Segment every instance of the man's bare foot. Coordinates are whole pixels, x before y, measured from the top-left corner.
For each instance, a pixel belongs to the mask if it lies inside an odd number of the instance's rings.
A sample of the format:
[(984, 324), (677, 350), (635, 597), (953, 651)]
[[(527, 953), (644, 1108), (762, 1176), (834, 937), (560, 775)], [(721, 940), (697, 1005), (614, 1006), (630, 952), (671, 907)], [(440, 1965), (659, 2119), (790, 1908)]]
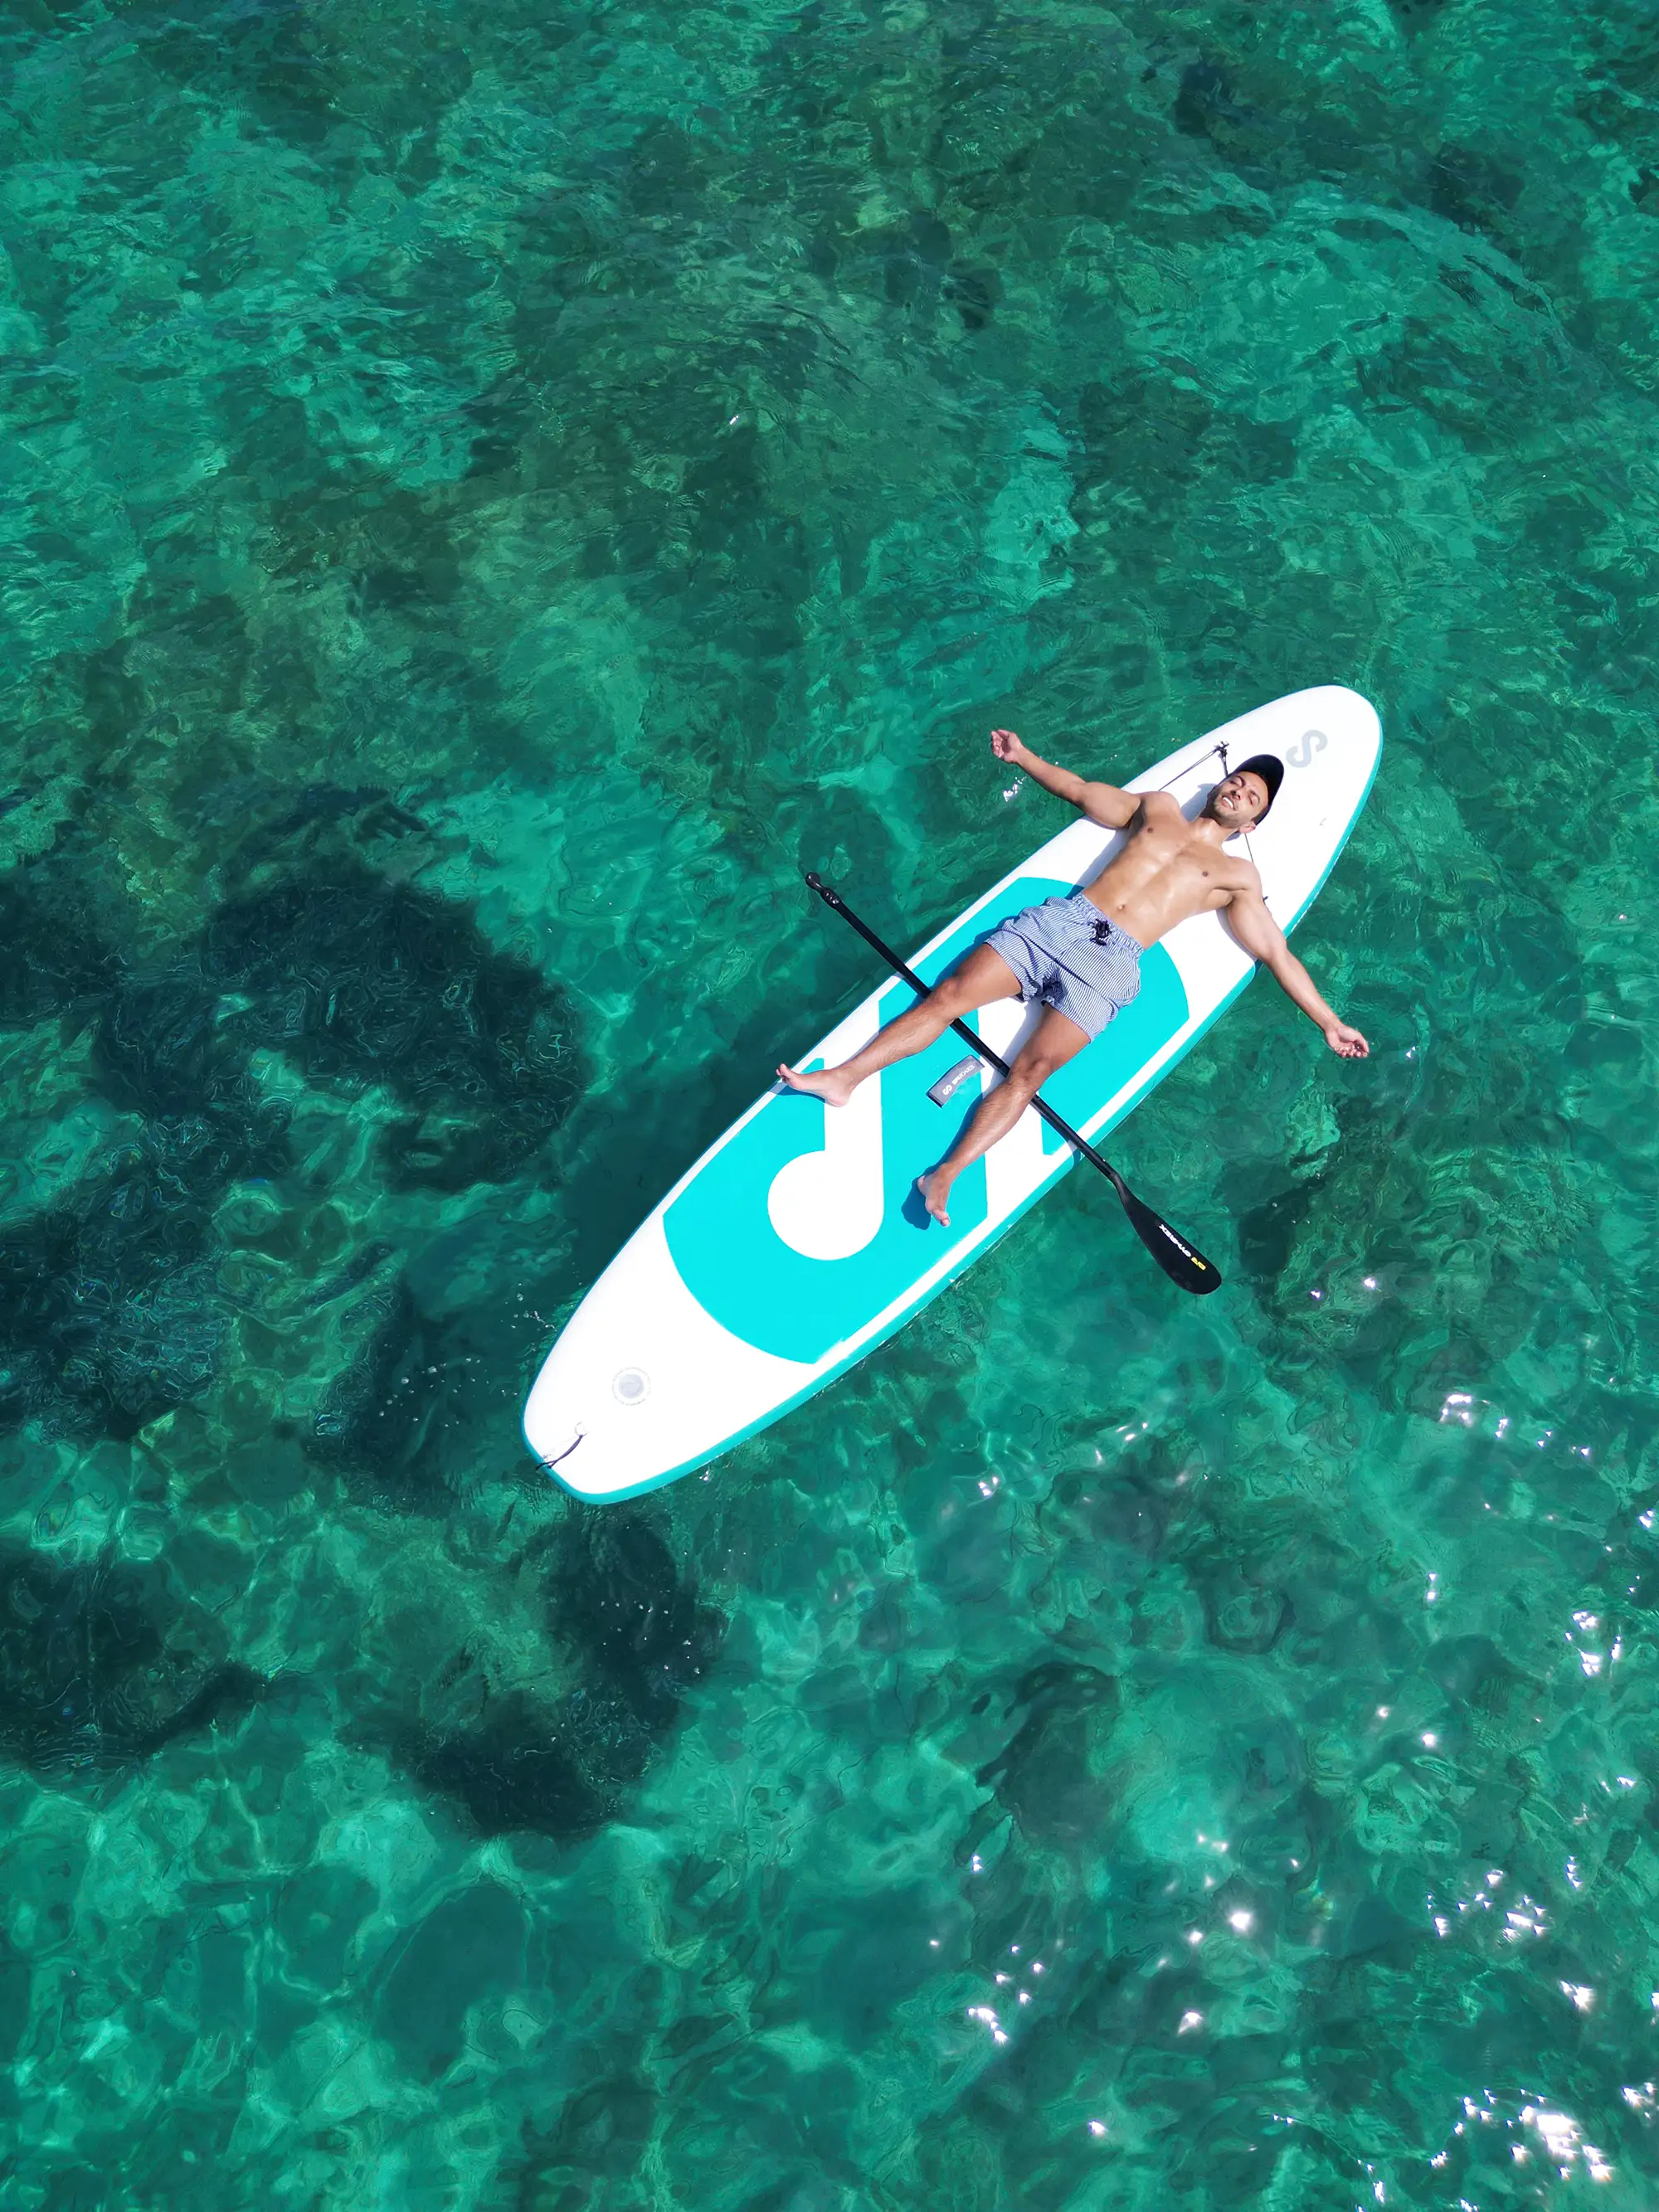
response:
[(837, 1069), (799, 1073), (781, 1063), (776, 1073), (788, 1087), (798, 1092), (820, 1098), (829, 1106), (842, 1107), (852, 1095), (857, 1085)]
[(949, 1217), (945, 1208), (952, 1180), (942, 1166), (917, 1179), (917, 1186), (928, 1214), (943, 1226), (950, 1226)]

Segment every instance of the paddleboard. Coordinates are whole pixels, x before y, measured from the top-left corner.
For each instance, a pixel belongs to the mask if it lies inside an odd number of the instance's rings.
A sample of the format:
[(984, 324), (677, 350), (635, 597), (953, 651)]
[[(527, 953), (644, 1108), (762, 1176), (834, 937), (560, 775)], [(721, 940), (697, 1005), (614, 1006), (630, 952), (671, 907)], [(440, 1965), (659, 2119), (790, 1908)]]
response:
[[(775, 1085), (689, 1170), (593, 1285), (550, 1352), (527, 1400), (524, 1425), (531, 1449), (561, 1484), (586, 1500), (622, 1500), (694, 1471), (799, 1404), (890, 1336), (993, 1243), (1073, 1165), (1076, 1155), (1031, 1110), (953, 1186), (949, 1230), (928, 1222), (914, 1194), (915, 1177), (944, 1156), (995, 1075), (976, 1070), (939, 1105), (930, 1096), (965, 1054), (948, 1030), (933, 1047), (866, 1081), (841, 1110)], [(1340, 853), (1368, 794), (1381, 753), (1381, 725), (1370, 702), (1346, 688), (1319, 686), (1267, 703), (1193, 741), (1124, 787), (1170, 792), (1193, 817), (1231, 762), (1266, 750), (1283, 759), (1287, 773), (1268, 817), (1248, 836), (1272, 913), (1288, 933), (1304, 914)], [(1096, 1143), (1134, 1109), (1243, 990), (1255, 967), (1213, 913), (1190, 917), (1144, 956), (1139, 995), (1043, 1089), (1054, 1111)], [(1000, 922), (1028, 905), (1091, 882), (1123, 843), (1124, 835), (1076, 817), (910, 957), (929, 985)], [(915, 1000), (907, 983), (889, 976), (797, 1064), (811, 1067), (842, 1061)], [(1043, 1011), (1008, 1000), (969, 1018), (984, 1042), (1011, 1060)], [(1146, 1264), (1125, 1233), (1125, 1267)]]

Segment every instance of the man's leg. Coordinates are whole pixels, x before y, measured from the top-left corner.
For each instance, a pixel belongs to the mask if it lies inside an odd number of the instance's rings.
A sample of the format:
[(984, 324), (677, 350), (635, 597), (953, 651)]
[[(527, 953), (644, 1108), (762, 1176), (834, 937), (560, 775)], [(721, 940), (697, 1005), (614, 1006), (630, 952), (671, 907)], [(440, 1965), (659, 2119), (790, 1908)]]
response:
[(944, 1225), (950, 1225), (946, 1205), (951, 1185), (966, 1166), (981, 1157), (1012, 1127), (1043, 1082), (1084, 1048), (1090, 1039), (1077, 1024), (1051, 1006), (1012, 1064), (1009, 1076), (983, 1100), (946, 1160), (918, 1182), (927, 1212)]
[(1019, 984), (1011, 967), (987, 944), (975, 949), (922, 1000), (878, 1032), (869, 1046), (835, 1069), (801, 1074), (781, 1064), (777, 1073), (792, 1089), (820, 1097), (830, 1105), (842, 1106), (860, 1083), (885, 1066), (916, 1053), (935, 1041), (954, 1020), (994, 1000), (1019, 996)]

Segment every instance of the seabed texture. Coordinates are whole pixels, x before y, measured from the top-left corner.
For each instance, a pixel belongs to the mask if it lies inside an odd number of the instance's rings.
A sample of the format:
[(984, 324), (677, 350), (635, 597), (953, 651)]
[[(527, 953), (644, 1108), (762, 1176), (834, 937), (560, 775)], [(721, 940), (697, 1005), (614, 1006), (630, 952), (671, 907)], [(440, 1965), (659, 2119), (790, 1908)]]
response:
[[(5, 551), (0, 577), (0, 2192), (9, 2212), (1281, 2212), (1652, 2205), (1659, 2046), (1659, 1327), (1654, 1296), (1655, 650), (1659, 640), (1659, 20), (1645, 0), (1058, 0), (563, 8), (555, 0), (13, 0), (0, 33)], [(1381, 781), (1298, 947), (1375, 1051), (1351, 1066), (1260, 983), (1115, 1144), (1133, 1182), (1227, 1269), (1219, 1297), (1182, 1301), (1080, 1174), (879, 1356), (702, 1478), (608, 1513), (575, 1506), (523, 1454), (521, 1395), (560, 1319), (670, 1181), (875, 972), (799, 882), (818, 866), (890, 938), (916, 943), (1065, 818), (988, 757), (993, 723), (1098, 773), (1126, 772), (1267, 696), (1336, 679), (1378, 702), (1389, 735)]]

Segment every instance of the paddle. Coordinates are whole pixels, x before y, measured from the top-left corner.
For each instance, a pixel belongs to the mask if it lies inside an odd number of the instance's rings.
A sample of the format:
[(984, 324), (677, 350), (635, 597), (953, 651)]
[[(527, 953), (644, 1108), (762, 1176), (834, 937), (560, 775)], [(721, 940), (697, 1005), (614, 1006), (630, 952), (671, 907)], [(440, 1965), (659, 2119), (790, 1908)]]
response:
[[(1140, 1241), (1173, 1282), (1193, 1295), (1206, 1296), (1220, 1286), (1221, 1278), (1214, 1267), (1134, 1194), (1109, 1162), (1049, 1107), (1039, 1093), (1030, 1102), (1042, 1119), (1109, 1181)], [(814, 872), (805, 875), (805, 883), (857, 932), (919, 995), (927, 996), (929, 987), (848, 908), (840, 896)], [(1010, 1067), (963, 1021), (955, 1019), (950, 1026), (981, 1058), (1006, 1077)]]

